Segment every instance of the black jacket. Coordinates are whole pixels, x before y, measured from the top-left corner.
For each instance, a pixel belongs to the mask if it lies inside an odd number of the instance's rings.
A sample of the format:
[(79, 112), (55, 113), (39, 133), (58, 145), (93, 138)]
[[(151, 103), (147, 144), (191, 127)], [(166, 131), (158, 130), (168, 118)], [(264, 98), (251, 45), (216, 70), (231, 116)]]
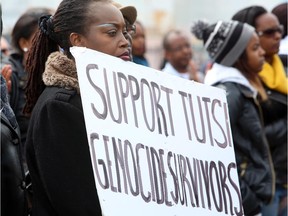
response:
[(22, 63), (23, 59), (23, 57), (16, 53), (14, 53), (10, 55), (9, 60), (10, 65), (11, 63), (13, 74), (12, 72), (11, 83), (10, 101), (10, 104), (15, 114), (18, 123), (20, 128), (21, 136), (21, 142), (24, 146), (26, 139), (26, 138), (29, 122), (29, 118), (28, 116), (23, 114), (23, 110), (26, 102), (25, 92), (25, 88), (27, 83), (27, 73), (24, 69), (24, 67)]
[(283, 186), (287, 186), (287, 122), (287, 95), (274, 91), (270, 89), (266, 88), (268, 96), (268, 101), (261, 104), (263, 112), (266, 133), (270, 148), (273, 160), (275, 170), (276, 178), (276, 183)]
[(26, 198), (25, 183), (25, 172), (22, 157), (21, 144), (20, 146), (21, 140), (20, 142), (19, 128), (13, 128), (9, 121), (3, 113), (1, 113), (1, 215), (6, 216), (21, 216), (28, 215), (28, 206)]
[(96, 216), (101, 215), (101, 210), (97, 194), (90, 156), (86, 131), (80, 95), (74, 90), (68, 90), (58, 87), (46, 87), (33, 110), (27, 137), (27, 161), (32, 180), (33, 188), (33, 204), (32, 215), (35, 216), (91, 216)]
[(250, 90), (243, 85), (231, 82), (227, 82), (216, 85), (226, 90), (227, 94), (227, 99), (234, 146), (239, 178), (243, 204), (245, 215), (255, 215), (260, 209), (261, 203), (266, 203), (270, 202), (275, 190), (275, 178), (273, 170), (273, 166), (268, 144), (265, 134), (263, 125), (262, 123), (260, 106)]

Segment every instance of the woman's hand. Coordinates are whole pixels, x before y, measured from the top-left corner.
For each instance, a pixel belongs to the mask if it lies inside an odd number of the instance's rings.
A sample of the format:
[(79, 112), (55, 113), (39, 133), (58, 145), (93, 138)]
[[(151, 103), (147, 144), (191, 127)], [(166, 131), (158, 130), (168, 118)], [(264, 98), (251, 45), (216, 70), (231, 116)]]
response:
[(6, 81), (6, 83), (8, 92), (9, 94), (11, 90), (11, 86), (12, 82), (11, 81), (12, 69), (11, 65), (7, 64), (5, 65), (4, 65), (1, 71), (2, 76), (3, 76)]

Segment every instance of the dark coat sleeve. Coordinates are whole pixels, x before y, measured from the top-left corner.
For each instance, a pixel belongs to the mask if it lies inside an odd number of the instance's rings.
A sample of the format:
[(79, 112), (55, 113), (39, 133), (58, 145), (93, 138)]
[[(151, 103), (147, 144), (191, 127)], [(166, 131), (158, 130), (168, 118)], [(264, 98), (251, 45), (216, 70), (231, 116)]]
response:
[(1, 112), (1, 215), (17, 215), (19, 216), (27, 214), (27, 206), (25, 192), (24, 187), (24, 165), (20, 155), (22, 152), (20, 148), (20, 137), (16, 130), (12, 128), (10, 124), (3, 114)]
[[(272, 148), (276, 145), (280, 143), (287, 143), (287, 126), (288, 122), (287, 121), (287, 116), (286, 118), (282, 118), (270, 124), (265, 127), (265, 131), (269, 142)], [(274, 141), (278, 140), (277, 141), (277, 142)]]

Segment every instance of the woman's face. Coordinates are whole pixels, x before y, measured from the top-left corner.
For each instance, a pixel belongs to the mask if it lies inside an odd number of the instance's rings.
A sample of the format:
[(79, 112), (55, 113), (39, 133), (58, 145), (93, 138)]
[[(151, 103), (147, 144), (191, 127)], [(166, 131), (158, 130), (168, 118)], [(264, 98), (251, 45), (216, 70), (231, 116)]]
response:
[(260, 39), (260, 43), (262, 47), (265, 51), (266, 52), (266, 56), (273, 56), (273, 55), (278, 53), (280, 44), (280, 41), (282, 37), (281, 30), (279, 22), (277, 18), (274, 14), (270, 13), (266, 13), (264, 14), (259, 16), (256, 20), (256, 25), (255, 27)]
[(127, 40), (127, 32), (126, 27), (123, 16), (119, 9), (112, 5), (112, 4), (100, 2), (92, 3), (90, 9), (88, 13), (91, 14), (91, 20), (96, 20), (86, 29), (90, 29), (82, 38), (79, 46), (83, 46), (92, 49), (120, 58), (126, 61), (130, 61), (130, 51), (128, 47), (129, 44)]
[(170, 47), (169, 49), (165, 51), (165, 57), (173, 66), (173, 67), (179, 71), (183, 72), (187, 72), (187, 68), (192, 58), (192, 50), (190, 42), (187, 36), (183, 34), (174, 34), (174, 33), (170, 35), (169, 41)]
[(257, 73), (261, 71), (264, 63), (265, 58), (264, 57), (265, 52), (261, 46), (260, 45), (260, 41), (258, 35), (255, 33), (253, 33), (253, 35), (248, 44), (246, 48), (247, 63), (250, 69), (253, 71), (257, 72)]
[(145, 33), (143, 28), (140, 24), (136, 22), (136, 31), (135, 35), (133, 35), (132, 45), (132, 49), (133, 55), (138, 56), (143, 56), (145, 54), (146, 50), (145, 37)]

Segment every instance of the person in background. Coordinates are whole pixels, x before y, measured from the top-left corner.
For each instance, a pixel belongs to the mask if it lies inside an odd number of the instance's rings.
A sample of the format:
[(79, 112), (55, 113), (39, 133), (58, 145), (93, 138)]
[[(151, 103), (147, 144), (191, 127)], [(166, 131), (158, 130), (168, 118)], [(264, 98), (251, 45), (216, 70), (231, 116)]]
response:
[[(52, 10), (44, 8), (31, 8), (25, 12), (19, 17), (14, 26), (12, 30), (11, 37), (12, 52), (9, 57), (9, 63), (12, 67), (11, 86), (9, 89), (10, 99), (10, 104), (16, 116), (17, 121), (20, 127), (21, 137), (21, 144), (25, 145), (28, 126), (29, 124), (29, 117), (23, 113), (24, 106), (26, 102), (25, 93), (25, 89), (27, 82), (27, 73), (25, 69), (26, 61), (32, 42), (33, 37), (37, 29), (38, 23), (39, 18), (43, 15), (51, 14)], [(6, 79), (9, 84), (9, 79), (6, 78)]]
[[(28, 203), (26, 198), (25, 181), (25, 173), (26, 171), (24, 165), (22, 152), (21, 147), (20, 130), (14, 113), (9, 103), (6, 81), (2, 75), (3, 70), (2, 68), (0, 76), (0, 91), (1, 95), (0, 104), (1, 132), (1, 200), (1, 215), (7, 215), (28, 216)], [(0, 26), (0, 37), (2, 34), (2, 9), (0, 3), (0, 17), (1, 21)], [(1, 57), (1, 63), (2, 61), (2, 55)]]
[(120, 4), (114, 1), (111, 3), (118, 8), (121, 12), (123, 16), (126, 26), (128, 34), (126, 34), (126, 39), (128, 40), (129, 44), (128, 49), (129, 47), (129, 53), (131, 61), (132, 61), (133, 57), (132, 50), (132, 36), (135, 35), (136, 31), (136, 28), (135, 23), (137, 15), (137, 11), (135, 7), (131, 6), (123, 6)]
[(261, 120), (261, 114), (259, 111), (259, 101), (264, 101), (268, 98), (258, 75), (262, 68), (264, 61), (264, 57), (265, 51), (260, 47), (259, 38), (252, 26), (235, 21), (220, 21), (211, 25), (203, 21), (198, 21), (192, 28), (192, 33), (199, 39), (203, 40), (205, 48), (213, 62), (213, 66), (207, 73), (205, 77), (204, 84), (215, 86), (226, 91), (233, 140), (236, 160), (244, 211), (244, 215), (249, 216), (259, 215), (261, 211), (261, 207), (264, 203), (268, 203), (272, 198), (274, 191), (275, 184), (273, 168), (270, 152), (264, 129)]
[(287, 104), (288, 82), (284, 68), (278, 54), (283, 32), (283, 26), (281, 26), (277, 17), (273, 14), (269, 12), (264, 8), (260, 6), (252, 6), (239, 10), (231, 19), (247, 23), (254, 26), (259, 37), (261, 46), (265, 51), (265, 62), (263, 67), (259, 74), (268, 96), (268, 100), (261, 103), (261, 106), (264, 119), (265, 130), (269, 143), (275, 170), (276, 176), (276, 190), (274, 200), (268, 205), (263, 206), (262, 216), (281, 215), (287, 215)]
[(10, 46), (10, 45), (4, 36), (1, 36), (0, 46), (1, 48), (1, 52), (0, 59), (1, 57), (0, 66), (1, 74), (5, 81), (7, 87), (8, 93), (11, 91), (11, 84), (12, 68), (9, 62)]
[[(75, 62), (70, 50), (72, 46), (85, 47), (130, 61), (128, 33), (122, 12), (108, 0), (63, 0), (58, 7), (54, 15), (41, 17), (39, 23), (39, 29), (36, 33), (27, 61), (28, 82), (26, 91), (27, 101), (24, 111), (31, 116), (26, 144), (27, 161), (32, 180), (33, 190), (32, 216), (55, 215), (67, 215), (71, 216), (88, 215), (98, 216), (102, 214), (94, 178), (83, 112)], [(127, 20), (136, 20), (136, 13), (128, 13)]]
[(9, 56), (10, 52), (10, 45), (7, 40), (4, 36), (1, 36), (0, 43), (1, 52), (1, 56)]
[(146, 41), (145, 30), (143, 25), (138, 19), (135, 23), (136, 28), (136, 32), (132, 37), (132, 46), (133, 62), (137, 64), (143, 65), (149, 67), (149, 65), (148, 61), (145, 56), (146, 50)]
[(278, 54), (286, 70), (286, 75), (288, 72), (288, 42), (287, 23), (287, 19), (288, 3), (287, 2), (278, 5), (273, 8), (271, 12), (278, 18), (279, 22), (283, 27), (284, 30), (283, 31), (282, 39), (280, 41), (280, 45)]
[(164, 36), (163, 40), (164, 56), (165, 62), (162, 71), (169, 74), (175, 75), (182, 78), (192, 80), (199, 82), (202, 82), (202, 77), (198, 71), (198, 67), (192, 59), (192, 50), (190, 42), (187, 36), (182, 32), (178, 30), (171, 30)]

